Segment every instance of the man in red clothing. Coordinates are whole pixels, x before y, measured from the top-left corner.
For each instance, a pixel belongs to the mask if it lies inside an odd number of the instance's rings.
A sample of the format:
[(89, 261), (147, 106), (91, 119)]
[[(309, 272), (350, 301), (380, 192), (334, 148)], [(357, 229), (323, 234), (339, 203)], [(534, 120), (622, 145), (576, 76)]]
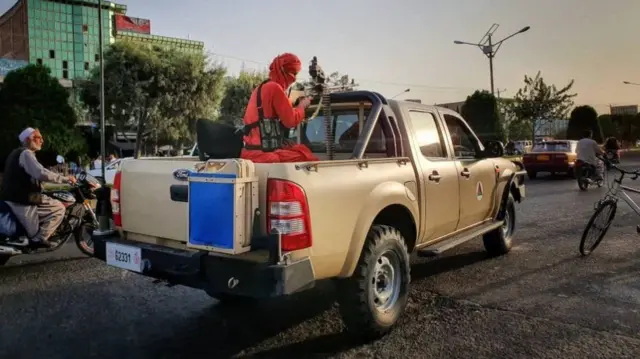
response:
[(305, 110), (310, 104), (311, 99), (307, 97), (301, 99), (296, 107), (293, 107), (285, 92), (294, 82), (302, 67), (301, 60), (295, 55), (286, 53), (276, 57), (270, 65), (269, 79), (264, 82), (252, 93), (243, 119), (245, 127), (251, 130), (244, 138), (245, 145), (241, 153), (241, 158), (250, 160), (256, 163), (268, 163), (318, 161), (309, 148), (303, 145), (285, 143), (286, 129), (294, 128), (305, 119)]

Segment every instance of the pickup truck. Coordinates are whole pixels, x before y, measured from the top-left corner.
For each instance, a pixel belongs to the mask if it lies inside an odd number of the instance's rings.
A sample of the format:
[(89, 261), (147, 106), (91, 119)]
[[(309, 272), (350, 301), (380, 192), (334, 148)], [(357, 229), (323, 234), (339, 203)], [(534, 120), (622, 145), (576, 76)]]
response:
[[(189, 195), (190, 174), (205, 163), (198, 158), (156, 158), (123, 160), (111, 193), (111, 204), (117, 234), (105, 237), (94, 234), (95, 256), (113, 266), (133, 271), (171, 285), (182, 285), (203, 290), (216, 299), (238, 303), (245, 300), (283, 296), (311, 288), (318, 280), (335, 279), (341, 315), (349, 331), (372, 338), (382, 336), (392, 329), (406, 308), (410, 286), (410, 254), (414, 252), (421, 256), (434, 256), (480, 236), (487, 251), (494, 256), (510, 252), (516, 226), (515, 204), (525, 198), (524, 172), (508, 159), (501, 158), (504, 149), (491, 143), (485, 147), (458, 113), (444, 108), (416, 103), (388, 100), (378, 93), (367, 90), (330, 94), (330, 113), (306, 121), (290, 134), (292, 140), (306, 144), (320, 158), (317, 162), (254, 164), (259, 200), (247, 234), (249, 249), (239, 253), (191, 248), (189, 227), (190, 203), (203, 200)], [(215, 237), (228, 230), (216, 225), (215, 209), (209, 202), (210, 222), (206, 235)], [(325, 131), (325, 123), (330, 123), (331, 131)]]

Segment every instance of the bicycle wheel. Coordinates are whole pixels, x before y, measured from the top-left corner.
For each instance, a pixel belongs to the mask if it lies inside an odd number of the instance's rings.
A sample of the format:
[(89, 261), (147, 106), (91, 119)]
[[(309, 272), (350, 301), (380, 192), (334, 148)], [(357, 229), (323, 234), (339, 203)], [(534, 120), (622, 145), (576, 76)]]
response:
[(617, 208), (617, 202), (611, 198), (606, 200), (602, 201), (588, 222), (582, 236), (579, 249), (581, 254), (585, 256), (589, 255), (601, 242), (608, 230), (615, 216)]

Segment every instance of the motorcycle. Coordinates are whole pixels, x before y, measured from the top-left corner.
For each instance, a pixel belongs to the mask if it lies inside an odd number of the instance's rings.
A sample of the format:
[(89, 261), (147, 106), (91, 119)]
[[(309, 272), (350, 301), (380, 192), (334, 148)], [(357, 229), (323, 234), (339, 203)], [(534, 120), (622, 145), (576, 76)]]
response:
[(602, 187), (604, 182), (603, 178), (598, 176), (598, 169), (594, 166), (580, 160), (577, 160), (575, 166), (576, 179), (578, 183), (579, 189), (582, 191), (586, 191), (590, 185), (595, 185), (598, 187)]
[[(98, 226), (97, 217), (90, 204), (90, 200), (96, 199), (94, 191), (100, 188), (102, 184), (93, 176), (83, 171), (76, 175), (77, 183), (68, 190), (43, 191), (44, 194), (61, 202), (66, 209), (63, 220), (49, 239), (55, 245), (47, 248), (28, 240), (26, 233), (20, 222), (14, 219), (12, 235), (0, 235), (0, 265), (4, 264), (12, 257), (18, 255), (29, 255), (55, 251), (59, 249), (72, 238), (81, 252), (88, 256), (93, 256), (94, 250), (91, 235)], [(7, 214), (10, 209), (6, 203), (0, 202), (0, 214)]]

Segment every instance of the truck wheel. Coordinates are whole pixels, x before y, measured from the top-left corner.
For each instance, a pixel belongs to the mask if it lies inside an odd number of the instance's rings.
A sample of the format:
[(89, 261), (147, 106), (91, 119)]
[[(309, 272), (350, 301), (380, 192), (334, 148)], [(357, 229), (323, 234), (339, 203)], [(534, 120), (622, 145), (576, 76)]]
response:
[(485, 234), (484, 233), (483, 239), (485, 250), (492, 255), (502, 255), (507, 253), (511, 250), (513, 234), (515, 230), (515, 223), (516, 217), (514, 200), (511, 194), (510, 194), (508, 199), (503, 226)]
[(410, 278), (410, 261), (407, 246), (401, 233), (395, 228), (384, 225), (373, 225), (368, 234), (356, 268), (352, 277), (339, 281), (339, 299), (341, 315), (348, 331), (368, 339), (378, 338), (389, 332), (405, 310), (408, 298)]
[(527, 176), (528, 174), (529, 179), (535, 179), (537, 176), (537, 172), (533, 171), (527, 171)]

